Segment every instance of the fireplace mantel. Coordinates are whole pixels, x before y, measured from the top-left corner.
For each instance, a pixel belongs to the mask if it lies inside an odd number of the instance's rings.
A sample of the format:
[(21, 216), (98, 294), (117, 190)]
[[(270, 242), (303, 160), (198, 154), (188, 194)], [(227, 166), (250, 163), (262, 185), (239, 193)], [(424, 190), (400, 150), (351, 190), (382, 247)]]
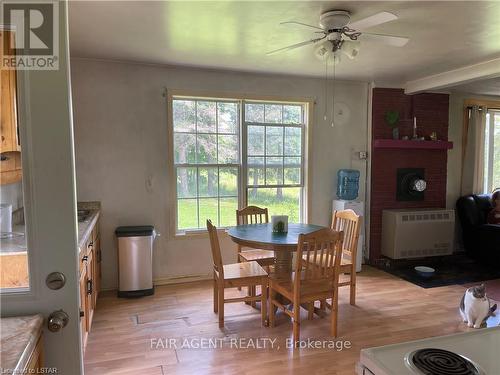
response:
[(373, 142), (373, 147), (380, 149), (424, 149), (447, 150), (453, 148), (453, 143), (448, 141), (430, 141), (408, 140), (379, 139), (375, 139)]

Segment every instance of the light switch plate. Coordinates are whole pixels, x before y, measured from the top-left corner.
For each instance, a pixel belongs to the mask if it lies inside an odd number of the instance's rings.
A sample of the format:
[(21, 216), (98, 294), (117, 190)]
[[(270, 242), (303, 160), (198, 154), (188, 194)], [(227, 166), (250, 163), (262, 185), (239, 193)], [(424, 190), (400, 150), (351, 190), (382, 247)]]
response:
[(361, 160), (366, 160), (368, 157), (368, 153), (365, 151), (359, 151), (358, 153), (360, 161)]

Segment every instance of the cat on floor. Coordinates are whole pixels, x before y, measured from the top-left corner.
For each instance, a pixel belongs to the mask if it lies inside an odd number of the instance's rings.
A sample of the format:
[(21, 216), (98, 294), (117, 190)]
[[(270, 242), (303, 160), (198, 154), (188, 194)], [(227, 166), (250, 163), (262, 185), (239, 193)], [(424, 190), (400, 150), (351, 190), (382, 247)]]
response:
[(461, 300), (459, 310), (464, 322), (468, 324), (468, 327), (480, 328), (481, 326), (485, 324), (488, 317), (493, 316), (497, 306), (495, 303), (492, 307), (489, 299), (486, 295), (486, 289), (484, 284), (468, 288), (465, 292)]

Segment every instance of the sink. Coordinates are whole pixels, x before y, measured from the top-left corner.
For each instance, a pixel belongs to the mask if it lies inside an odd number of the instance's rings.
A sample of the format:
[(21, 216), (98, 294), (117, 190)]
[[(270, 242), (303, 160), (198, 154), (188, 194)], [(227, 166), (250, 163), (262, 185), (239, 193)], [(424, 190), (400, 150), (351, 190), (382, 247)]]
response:
[(88, 220), (91, 215), (91, 211), (86, 209), (81, 209), (83, 210), (77, 210), (78, 222), (83, 222), (88, 221)]

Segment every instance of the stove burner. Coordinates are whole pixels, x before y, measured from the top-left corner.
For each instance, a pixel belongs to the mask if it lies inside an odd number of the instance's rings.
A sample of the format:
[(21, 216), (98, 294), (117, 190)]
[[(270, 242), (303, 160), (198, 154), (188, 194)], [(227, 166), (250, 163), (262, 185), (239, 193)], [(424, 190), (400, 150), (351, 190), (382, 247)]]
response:
[(485, 372), (476, 364), (463, 356), (446, 350), (433, 348), (423, 348), (410, 353), (406, 358), (407, 365), (413, 370), (420, 374), (429, 375), (485, 375)]

